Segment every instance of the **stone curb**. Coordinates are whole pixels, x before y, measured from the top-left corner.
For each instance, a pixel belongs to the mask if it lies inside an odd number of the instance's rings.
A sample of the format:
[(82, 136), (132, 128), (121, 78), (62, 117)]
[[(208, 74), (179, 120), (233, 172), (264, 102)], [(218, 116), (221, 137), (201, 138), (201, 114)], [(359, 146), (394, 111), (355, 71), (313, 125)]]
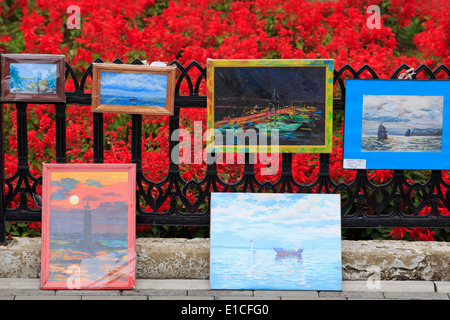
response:
[(366, 281), (343, 281), (343, 291), (313, 291), (271, 290), (209, 290), (209, 280), (184, 280), (174, 279), (149, 281), (137, 279), (136, 286), (140, 289), (130, 290), (39, 290), (39, 279), (0, 279), (0, 300), (450, 300), (450, 282), (416, 281), (381, 281), (379, 289), (370, 289), (365, 285)]
[[(342, 274), (343, 280), (365, 280), (369, 279), (382, 280), (405, 280), (450, 281), (450, 242), (416, 242), (383, 240), (379, 241), (354, 241), (342, 240)], [(137, 238), (136, 242), (137, 258), (136, 279), (208, 279), (210, 266), (209, 255), (209, 239), (173, 239), (151, 238)], [(7, 246), (0, 246), (0, 278), (40, 278), (40, 238), (15, 238), (13, 243)]]

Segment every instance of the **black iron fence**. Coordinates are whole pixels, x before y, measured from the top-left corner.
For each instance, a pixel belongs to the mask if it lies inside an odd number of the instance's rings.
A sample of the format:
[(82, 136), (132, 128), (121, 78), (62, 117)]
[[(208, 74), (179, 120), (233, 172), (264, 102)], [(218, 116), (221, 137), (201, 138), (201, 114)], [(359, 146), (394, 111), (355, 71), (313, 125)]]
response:
[[(254, 165), (247, 153), (245, 160), (244, 169), (239, 180), (235, 182), (227, 182), (219, 177), (216, 163), (207, 164), (206, 175), (201, 179), (185, 181), (181, 176), (178, 162), (171, 158), (172, 151), (179, 141), (171, 141), (172, 134), (180, 125), (180, 110), (184, 108), (206, 108), (206, 96), (199, 94), (201, 84), (206, 78), (206, 69), (194, 61), (185, 66), (174, 60), (170, 65), (175, 65), (179, 70), (175, 92), (175, 113), (169, 119), (169, 165), (167, 177), (161, 181), (153, 181), (143, 174), (142, 165), (142, 115), (132, 115), (132, 162), (137, 165), (137, 210), (136, 223), (143, 224), (174, 226), (209, 226), (210, 220), (209, 205), (200, 206), (209, 202), (210, 192), (293, 192), (338, 193), (342, 195), (342, 228), (369, 228), (404, 227), (437, 228), (450, 227), (450, 215), (444, 215), (440, 209), (450, 210), (450, 185), (444, 181), (441, 170), (431, 170), (427, 181), (410, 183), (405, 175), (404, 170), (394, 170), (392, 178), (387, 183), (376, 184), (369, 180), (369, 170), (357, 170), (355, 178), (351, 182), (333, 181), (330, 177), (330, 154), (320, 154), (318, 178), (310, 184), (302, 184), (294, 179), (292, 168), (293, 154), (282, 154), (281, 173), (277, 182), (260, 181), (256, 178)], [(0, 243), (5, 242), (5, 221), (22, 221), (37, 222), (41, 221), (41, 209), (28, 206), (29, 199), (39, 202), (36, 196), (36, 189), (42, 182), (42, 176), (36, 177), (31, 174), (28, 161), (27, 122), (27, 103), (16, 103), (17, 121), (18, 166), (16, 172), (10, 177), (2, 177), (1, 186), (8, 185), (7, 193), (1, 188), (0, 207)], [(66, 61), (66, 81), (73, 81), (74, 92), (66, 92), (66, 103), (55, 103), (56, 139), (56, 162), (66, 163), (66, 108), (68, 104), (91, 105), (91, 94), (84, 92), (87, 79), (92, 76), (92, 65), (88, 68), (79, 82), (73, 69)], [(334, 71), (334, 88), (342, 94), (333, 101), (334, 114), (345, 110), (345, 90), (344, 73), (346, 78), (360, 78), (363, 73), (368, 74), (374, 79), (378, 79), (378, 74), (367, 64), (357, 70), (348, 65)], [(93, 150), (95, 163), (102, 163), (104, 159), (104, 150), (103, 113), (93, 113)], [(429, 79), (436, 79), (437, 75), (450, 79), (450, 69), (442, 64), (432, 71), (425, 65), (420, 65), (414, 71)], [(402, 64), (391, 74), (390, 79), (397, 79), (402, 71), (408, 70), (409, 66)], [(184, 80), (188, 84), (189, 94), (180, 95), (180, 85)], [(186, 194), (187, 190), (194, 190), (196, 199), (191, 203)], [(10, 205), (19, 194), (20, 202), (17, 207), (10, 209)], [(167, 210), (160, 209), (168, 200), (171, 207)], [(420, 214), (426, 205), (432, 209), (425, 214)], [(189, 75), (196, 69), (196, 80)], [(141, 60), (135, 60), (132, 64), (142, 64)], [(4, 172), (4, 160), (2, 156), (1, 165)], [(96, 59), (95, 63), (102, 63), (102, 59)], [(124, 63), (118, 59), (113, 63)], [(3, 129), (0, 137), (4, 141)], [(412, 200), (412, 192), (417, 199)], [(153, 190), (158, 190), (156, 197)], [(198, 209), (205, 207), (204, 211)]]

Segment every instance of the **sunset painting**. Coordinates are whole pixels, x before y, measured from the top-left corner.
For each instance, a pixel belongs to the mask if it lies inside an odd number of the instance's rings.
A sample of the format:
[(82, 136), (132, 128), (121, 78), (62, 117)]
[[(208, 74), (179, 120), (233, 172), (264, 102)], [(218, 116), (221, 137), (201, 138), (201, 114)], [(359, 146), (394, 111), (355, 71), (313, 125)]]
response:
[(98, 164), (94, 165), (44, 165), (43, 226), (43, 242), (42, 277), (43, 287), (65, 287), (69, 289), (88, 288), (129, 287), (134, 285), (134, 227), (134, 165), (109, 165)]

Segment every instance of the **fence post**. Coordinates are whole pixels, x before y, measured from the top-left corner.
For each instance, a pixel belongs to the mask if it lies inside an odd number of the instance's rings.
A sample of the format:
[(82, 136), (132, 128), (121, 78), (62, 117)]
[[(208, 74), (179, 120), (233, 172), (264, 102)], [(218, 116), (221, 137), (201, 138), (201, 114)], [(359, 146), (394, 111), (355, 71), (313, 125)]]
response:
[(4, 172), (5, 174), (4, 167), (4, 163), (3, 140), (4, 135), (3, 116), (3, 105), (4, 104), (0, 103), (0, 163), (1, 167), (0, 182), (0, 245), (5, 244), (6, 242), (6, 221), (4, 203), (4, 177), (5, 179)]

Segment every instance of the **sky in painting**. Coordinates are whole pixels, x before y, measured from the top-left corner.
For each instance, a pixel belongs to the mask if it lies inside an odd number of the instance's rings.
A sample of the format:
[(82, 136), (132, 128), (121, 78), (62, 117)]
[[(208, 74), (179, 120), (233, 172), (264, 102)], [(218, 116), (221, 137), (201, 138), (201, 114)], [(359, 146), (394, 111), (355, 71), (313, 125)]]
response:
[(292, 248), (298, 245), (318, 248), (322, 246), (340, 245), (341, 228), (340, 223), (340, 202), (339, 195), (321, 194), (281, 194), (223, 193), (212, 193), (211, 208), (211, 244), (218, 246), (247, 247), (252, 239), (255, 248), (268, 248), (277, 247)]
[(101, 74), (101, 95), (111, 95), (121, 97), (150, 98), (165, 98), (167, 89), (167, 75), (159, 74), (149, 74), (127, 73), (103, 72)]
[(42, 75), (44, 80), (48, 74), (49, 70), (51, 74), (56, 74), (56, 68), (57, 68), (56, 64), (43, 64), (23, 63), (12, 63), (9, 65), (18, 69), (19, 75), (22, 78), (27, 78), (35, 80), (37, 74), (39, 71)]
[(392, 134), (404, 134), (408, 129), (412, 130), (415, 128), (421, 129), (430, 128), (442, 128), (443, 120), (443, 96), (428, 96), (406, 95), (364, 95), (363, 102), (363, 134), (376, 134), (380, 123), (389, 127), (388, 131)]
[[(243, 96), (246, 99), (271, 99), (274, 88), (281, 99), (287, 102), (290, 100), (309, 101), (324, 102), (325, 98), (325, 68), (309, 67), (216, 67), (215, 70), (214, 80), (216, 105), (227, 105), (224, 103), (239, 105)], [(236, 101), (228, 100), (235, 97)]]
[[(51, 223), (51, 232), (77, 233), (82, 232), (84, 223), (83, 212), (84, 207), (88, 204), (91, 208), (92, 216), (92, 232), (126, 233), (127, 224), (128, 172), (51, 172), (51, 192), (50, 201)], [(78, 199), (78, 203), (72, 203), (68, 200), (75, 195)]]

